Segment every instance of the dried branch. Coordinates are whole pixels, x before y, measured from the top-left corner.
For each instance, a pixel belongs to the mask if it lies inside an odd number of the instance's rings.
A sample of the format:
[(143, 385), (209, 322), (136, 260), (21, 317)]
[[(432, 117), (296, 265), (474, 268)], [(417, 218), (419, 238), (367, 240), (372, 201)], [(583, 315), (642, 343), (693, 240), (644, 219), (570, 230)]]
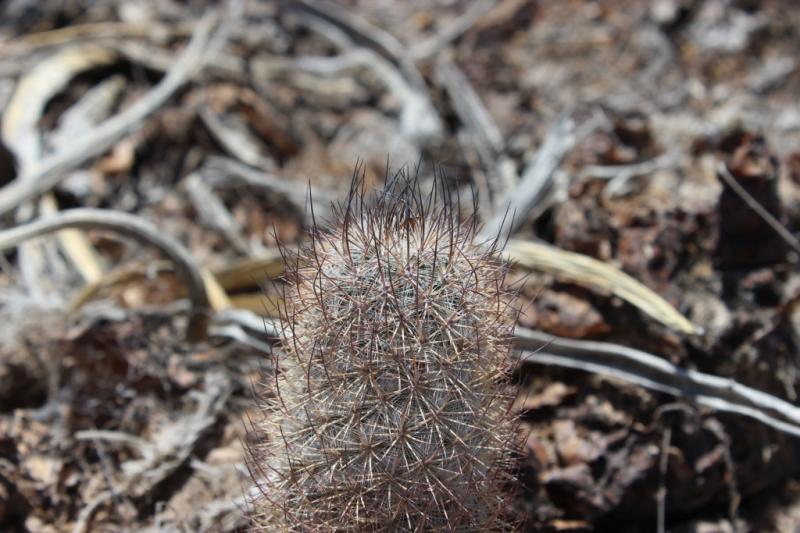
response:
[(42, 160), (0, 191), (0, 216), (7, 214), (23, 203), (55, 187), (65, 176), (68, 171), (73, 169), (88, 159), (105, 151), (117, 141), (135, 128), (139, 122), (163, 105), (177, 89), (181, 86), (204, 65), (211, 45), (217, 44), (211, 33), (215, 18), (207, 15), (198, 25), (189, 43), (183, 53), (165, 77), (143, 98), (119, 114), (105, 121), (95, 128)]
[(392, 35), (384, 30), (372, 24), (352, 11), (329, 2), (320, 0), (311, 1), (305, 0), (284, 0), (290, 10), (302, 15), (309, 15), (329, 23), (345, 32), (358, 46), (375, 51), (398, 68), (406, 79), (419, 90), (424, 89), (425, 85), (423, 78), (418, 69), (407, 56), (405, 46)]
[(148, 23), (102, 22), (95, 22), (70, 26), (24, 35), (0, 47), (0, 56), (7, 58), (33, 52), (41, 48), (63, 45), (75, 41), (80, 41), (104, 39), (119, 39), (123, 37), (136, 37), (165, 40), (171, 37), (186, 35), (190, 33), (191, 27), (184, 24), (173, 24), (167, 25)]
[(559, 249), (548, 244), (512, 239), (507, 242), (505, 254), (511, 263), (529, 270), (547, 272), (567, 280), (612, 294), (633, 305), (648, 315), (667, 326), (687, 334), (699, 334), (703, 329), (692, 323), (682, 315), (667, 301), (638, 281), (611, 265), (584, 255)]
[[(504, 253), (513, 266), (530, 271), (546, 272), (562, 279), (619, 297), (666, 326), (686, 334), (694, 335), (702, 333), (702, 328), (689, 321), (668, 302), (644, 285), (614, 266), (584, 255), (559, 249), (548, 244), (510, 239)], [(214, 276), (225, 290), (230, 291), (256, 286), (259, 282), (279, 276), (284, 270), (283, 258), (277, 250), (271, 249), (256, 257), (244, 259), (214, 271)]]
[(69, 302), (68, 310), (71, 312), (78, 310), (95, 297), (102, 290), (117, 286), (131, 281), (138, 278), (146, 278), (164, 272), (169, 272), (173, 271), (171, 262), (164, 260), (159, 261), (137, 262), (127, 264), (121, 267), (105, 273), (98, 279), (88, 282), (83, 287)]
[(188, 338), (195, 340), (205, 338), (209, 311), (209, 300), (202, 274), (188, 250), (179, 242), (151, 223), (137, 216), (109, 210), (83, 208), (63, 211), (49, 218), (41, 219), (8, 230), (0, 231), (0, 250), (11, 248), (26, 240), (66, 228), (93, 229), (102, 229), (116, 232), (157, 248), (173, 262), (177, 273), (187, 286), (192, 306), (192, 310), (187, 332)]
[(99, 507), (107, 502), (112, 500), (114, 494), (110, 491), (102, 491), (86, 504), (80, 512), (76, 521), (72, 529), (72, 533), (84, 533), (89, 530), (89, 526), (94, 514), (99, 508)]
[(667, 495), (666, 480), (667, 471), (669, 459), (669, 450), (671, 442), (671, 436), (672, 430), (668, 426), (664, 431), (661, 444), (659, 464), (659, 468), (658, 489), (656, 494), (657, 504), (657, 533), (666, 533), (666, 499)]
[(251, 248), (244, 235), (243, 230), (217, 195), (211, 190), (196, 172), (184, 179), (184, 186), (195, 210), (202, 220), (212, 228), (218, 230), (238, 253), (245, 255), (251, 255)]
[(213, 271), (214, 276), (225, 290), (230, 291), (253, 287), (266, 280), (275, 278), (283, 274), (285, 267), (283, 257), (279, 251), (275, 248), (266, 250), (255, 257), (240, 260), (229, 263), (223, 267)]
[(21, 177), (29, 175), (32, 168), (40, 162), (42, 149), (41, 135), (38, 125), (47, 103), (76, 75), (87, 70), (111, 64), (117, 59), (117, 55), (112, 51), (96, 45), (85, 45), (68, 48), (42, 61), (24, 75), (18, 83), (12, 97), (4, 111), (2, 119), (2, 138), (6, 146), (13, 151), (21, 168)]
[(484, 170), (494, 178), (487, 183), (494, 208), (507, 197), (516, 184), (517, 180), (516, 166), (506, 152), (505, 142), (502, 133), (465, 75), (454, 63), (442, 56), (436, 65), (436, 79), (445, 89), (460, 120), (470, 133), (469, 137), (483, 165)]
[[(383, 81), (385, 85), (401, 102), (402, 108), (400, 119), (402, 130), (410, 140), (422, 145), (439, 142), (444, 132), (443, 121), (431, 100), (423, 77), (406, 52), (406, 47), (390, 34), (343, 8), (324, 1), (286, 0), (288, 7), (298, 16), (308, 22), (310, 27), (322, 32), (343, 49), (343, 53), (339, 57), (302, 59), (291, 63), (307, 70), (331, 73), (359, 66), (369, 68)], [(357, 46), (349, 46), (348, 38)]]
[(229, 376), (221, 371), (209, 371), (204, 376), (203, 388), (195, 392), (196, 406), (191, 413), (161, 427), (149, 445), (153, 450), (152, 454), (139, 459), (127, 461), (121, 465), (127, 482), (127, 493), (140, 497), (150, 492), (155, 485), (163, 480), (187, 460), (202, 435), (215, 423), (217, 418), (223, 410), (231, 393), (232, 387)]
[(443, 122), (427, 93), (408, 81), (394, 65), (379, 54), (369, 49), (349, 47), (337, 56), (329, 57), (307, 56), (285, 61), (272, 60), (258, 64), (261, 72), (268, 76), (274, 72), (284, 72), (301, 71), (319, 76), (330, 77), (361, 69), (367, 69), (376, 76), (398, 101), (400, 106), (400, 122), (401, 130), (406, 137), (416, 144), (432, 143), (438, 141), (443, 134)]
[(731, 174), (724, 162), (719, 162), (717, 166), (717, 173), (733, 191), (787, 243), (797, 252), (800, 253), (800, 241), (785, 227), (766, 209), (743, 187), (739, 184), (735, 177)]
[(546, 191), (556, 170), (567, 152), (571, 149), (576, 141), (576, 129), (575, 124), (569, 113), (564, 113), (550, 129), (535, 156), (526, 167), (517, 186), (508, 192), (505, 198), (501, 200), (493, 218), (487, 223), (482, 233), (486, 236), (495, 236), (500, 235), (501, 239), (517, 230), (527, 220), (527, 216), (536, 204), (540, 202)]
[(480, 0), (475, 2), (462, 14), (435, 35), (417, 44), (412, 47), (409, 55), (416, 61), (424, 61), (434, 56), (466, 32), (479, 20), (493, 9), (497, 3), (495, 0)]
[(208, 107), (202, 107), (199, 113), (200, 118), (213, 136), (225, 150), (229, 154), (245, 164), (262, 169), (271, 170), (277, 167), (276, 163), (269, 157), (262, 154), (260, 149), (247, 133), (244, 128), (238, 129), (229, 126), (213, 111)]
[[(130, 460), (122, 464), (123, 474), (122, 492), (129, 496), (140, 497), (149, 493), (155, 485), (163, 480), (189, 459), (192, 451), (203, 434), (215, 422), (225, 406), (232, 389), (228, 375), (217, 371), (206, 373), (202, 390), (195, 391), (196, 407), (193, 412), (163, 426), (152, 442), (138, 437), (114, 431), (92, 430), (78, 432), (74, 437), (80, 440), (102, 440), (119, 442), (138, 450), (141, 459)], [(81, 512), (78, 521), (72, 531), (77, 532), (87, 531), (93, 514), (99, 506), (111, 500), (112, 492), (104, 491), (87, 504)]]
[(314, 203), (314, 210), (317, 216), (325, 217), (329, 214), (331, 203), (337, 199), (337, 195), (333, 191), (300, 183), (244, 164), (228, 158), (215, 156), (208, 159), (199, 173), (215, 186), (228, 186), (235, 185), (239, 186), (243, 183), (250, 187), (273, 193), (284, 195), (298, 211), (306, 216), (308, 222), (311, 222), (311, 211), (305, 208), (309, 195)]
[[(30, 179), (31, 172), (41, 161), (44, 150), (42, 135), (39, 125), (48, 102), (66, 86), (75, 76), (84, 71), (113, 63), (116, 59), (116, 53), (95, 45), (83, 45), (70, 47), (38, 63), (21, 77), (2, 117), (2, 140), (14, 153), (19, 164), (19, 180)], [(48, 254), (41, 244), (27, 243), (19, 249), (17, 262), (28, 290), (39, 298), (45, 298), (51, 293), (44, 284)], [(67, 257), (86, 280), (96, 276), (101, 269), (96, 254), (89, 243), (73, 232), (59, 233), (59, 242)], [(34, 215), (34, 207), (29, 204), (18, 205), (16, 221), (22, 223)], [(84, 100), (96, 100), (90, 91), (71, 108), (72, 114), (65, 113), (64, 118), (68, 118), (85, 110)], [(50, 213), (57, 210), (55, 199), (46, 195), (39, 204), (41, 213)], [(69, 136), (70, 141), (76, 137), (74, 130)], [(103, 109), (97, 104), (92, 110)]]
[(214, 327), (222, 327), (233, 324), (238, 326), (245, 330), (252, 335), (256, 335), (265, 340), (279, 338), (282, 332), (282, 328), (280, 322), (277, 318), (268, 318), (262, 317), (250, 311), (237, 309), (228, 309), (215, 314), (213, 321)]
[(781, 432), (800, 437), (800, 408), (772, 395), (748, 387), (730, 379), (681, 368), (657, 356), (624, 346), (604, 342), (563, 339), (517, 326), (515, 333), (517, 347), (521, 348), (520, 362), (551, 365), (577, 369), (589, 372), (608, 375), (630, 383), (683, 398), (699, 405), (710, 407), (718, 411), (732, 413), (754, 419)]

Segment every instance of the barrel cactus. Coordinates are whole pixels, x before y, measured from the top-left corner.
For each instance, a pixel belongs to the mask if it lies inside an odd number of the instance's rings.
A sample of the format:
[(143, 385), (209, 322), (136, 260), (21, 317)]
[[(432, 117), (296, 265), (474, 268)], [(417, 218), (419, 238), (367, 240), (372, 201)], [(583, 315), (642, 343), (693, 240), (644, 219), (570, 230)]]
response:
[(425, 194), (417, 178), (399, 172), (377, 195), (365, 195), (359, 178), (355, 179), (348, 200), (336, 209), (333, 223), (326, 229), (314, 228), (310, 244), (290, 262), (281, 351), (275, 362), (280, 369), (271, 381), (272, 396), (263, 402), (265, 439), (255, 454), (262, 497), (255, 505), (257, 523), (267, 531), (495, 531), (513, 529), (507, 503), (515, 436), (508, 379), (513, 321), (504, 280), (507, 268), (498, 258), (496, 242), (478, 242), (475, 220), (459, 221), (459, 209), (439, 180)]

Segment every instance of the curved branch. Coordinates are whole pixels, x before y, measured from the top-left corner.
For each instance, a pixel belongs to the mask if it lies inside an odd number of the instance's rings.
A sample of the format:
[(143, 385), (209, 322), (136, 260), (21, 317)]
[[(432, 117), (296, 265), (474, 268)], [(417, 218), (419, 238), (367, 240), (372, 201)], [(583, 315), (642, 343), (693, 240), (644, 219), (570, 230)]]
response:
[(509, 239), (503, 254), (514, 265), (530, 270), (547, 272), (563, 279), (594, 289), (599, 289), (619, 297), (668, 327), (675, 329), (689, 335), (696, 335), (702, 333), (702, 329), (688, 320), (662, 297), (641, 283), (612, 265), (584, 255), (560, 249), (550, 244), (514, 239)]
[(191, 340), (201, 339), (206, 336), (210, 307), (202, 275), (189, 251), (177, 240), (163, 232), (153, 224), (135, 215), (102, 209), (81, 208), (62, 211), (54, 216), (37, 220), (8, 230), (0, 231), (0, 251), (14, 247), (26, 240), (68, 228), (108, 230), (131, 238), (141, 243), (153, 246), (163, 253), (175, 266), (176, 273), (186, 284), (192, 306), (191, 314), (187, 330), (187, 337)]
[(0, 216), (7, 214), (23, 203), (53, 188), (72, 170), (88, 159), (102, 153), (130, 131), (138, 123), (160, 107), (195, 73), (203, 66), (209, 56), (209, 47), (215, 43), (211, 32), (215, 19), (207, 15), (197, 26), (191, 40), (179, 58), (168, 73), (147, 95), (119, 114), (105, 121), (82, 136), (42, 160), (34, 167), (0, 190)]
[(728, 412), (751, 418), (785, 433), (800, 437), (800, 407), (774, 396), (739, 383), (731, 379), (681, 368), (664, 359), (643, 351), (607, 342), (574, 340), (557, 337), (517, 326), (515, 330), (515, 345), (521, 349), (520, 362), (568, 367), (594, 373), (608, 375), (639, 386), (680, 397), (699, 405), (710, 407), (718, 411)]

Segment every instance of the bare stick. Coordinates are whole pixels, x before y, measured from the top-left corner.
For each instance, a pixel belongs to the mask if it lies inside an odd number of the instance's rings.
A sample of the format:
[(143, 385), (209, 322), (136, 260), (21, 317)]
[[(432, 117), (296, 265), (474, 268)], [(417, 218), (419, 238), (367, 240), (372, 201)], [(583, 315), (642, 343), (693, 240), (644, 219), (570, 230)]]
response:
[(332, 3), (318, 0), (311, 2), (307, 0), (284, 0), (288, 7), (313, 29), (328, 37), (344, 51), (340, 58), (331, 58), (338, 68), (360, 65), (371, 68), (403, 104), (400, 120), (403, 132), (414, 142), (424, 144), (440, 142), (443, 131), (443, 121), (432, 102), (424, 79), (402, 44), (394, 36), (347, 10)]
[(162, 41), (174, 36), (189, 35), (191, 28), (186, 24), (165, 25), (152, 20), (144, 23), (101, 22), (80, 24), (24, 35), (0, 47), (0, 56), (7, 58), (25, 53), (31, 53), (41, 48), (66, 44), (75, 41), (80, 41), (104, 39), (119, 39), (125, 37), (134, 37), (151, 39)]
[(209, 54), (209, 48), (213, 40), (211, 34), (214, 18), (207, 15), (198, 25), (187, 47), (163, 80), (143, 98), (121, 113), (107, 120), (41, 161), (0, 191), (0, 216), (5, 215), (23, 203), (53, 188), (65, 177), (67, 172), (75, 168), (88, 159), (102, 153), (127, 134), (142, 120), (164, 104), (175, 91), (203, 66)]
[(246, 164), (256, 168), (274, 169), (277, 165), (271, 158), (262, 154), (258, 145), (243, 127), (239, 129), (229, 126), (209, 107), (202, 107), (199, 113), (201, 119), (215, 139), (227, 153)]
[(509, 193), (516, 186), (517, 178), (516, 166), (506, 153), (505, 141), (499, 127), (495, 122), (479, 96), (463, 72), (450, 60), (443, 56), (436, 64), (436, 79), (445, 89), (460, 120), (470, 133), (469, 138), (478, 154), (487, 173), (495, 178), (489, 183), (493, 206), (509, 197)]
[(66, 228), (109, 230), (129, 237), (158, 249), (174, 263), (176, 271), (187, 287), (192, 306), (191, 316), (187, 330), (187, 336), (191, 341), (205, 338), (210, 307), (202, 275), (188, 250), (179, 242), (151, 223), (139, 217), (125, 213), (100, 209), (82, 208), (63, 211), (51, 217), (37, 220), (8, 230), (0, 231), (0, 250), (11, 248), (26, 240)]
[(704, 420), (703, 427), (709, 430), (719, 439), (723, 458), (727, 472), (728, 484), (728, 517), (734, 529), (734, 533), (738, 533), (742, 529), (738, 526), (739, 522), (739, 515), (738, 511), (741, 500), (741, 495), (738, 488), (737, 478), (731, 451), (731, 439), (728, 433), (718, 420)]
[(234, 218), (222, 201), (206, 184), (198, 173), (193, 173), (185, 179), (185, 188), (194, 207), (200, 218), (212, 228), (220, 232), (228, 242), (237, 252), (246, 256), (251, 255), (251, 248), (240, 225)]
[(239, 186), (243, 183), (250, 187), (269, 192), (284, 195), (298, 211), (305, 215), (307, 222), (311, 222), (311, 214), (306, 204), (310, 190), (315, 209), (325, 217), (329, 214), (331, 203), (337, 200), (338, 196), (334, 191), (302, 184), (296, 180), (291, 180), (244, 164), (229, 158), (214, 156), (209, 158), (200, 170), (200, 174), (208, 180), (209, 184), (215, 187)]
[(435, 56), (439, 52), (449, 44), (457, 39), (467, 31), (479, 20), (493, 9), (497, 3), (495, 0), (480, 0), (475, 2), (461, 15), (435, 35), (422, 41), (411, 48), (410, 55), (415, 61), (423, 61)]
[(140, 456), (149, 457), (154, 454), (154, 447), (150, 442), (145, 439), (135, 435), (119, 431), (107, 430), (101, 430), (84, 430), (76, 432), (73, 437), (77, 440), (99, 440), (126, 444), (131, 448), (136, 450)]
[(482, 143), (496, 154), (502, 154), (505, 150), (505, 142), (499, 127), (492, 118), (479, 96), (461, 69), (448, 58), (442, 57), (437, 63), (437, 78), (442, 84), (446, 90), (460, 119), (479, 136)]
[(560, 278), (612, 294), (626, 301), (666, 326), (690, 335), (702, 333), (702, 329), (688, 320), (666, 300), (644, 285), (612, 265), (584, 255), (560, 249), (549, 244), (515, 239), (509, 239), (503, 253), (513, 265), (530, 270), (550, 273)]
[(213, 321), (215, 327), (221, 327), (232, 324), (239, 326), (249, 332), (251, 335), (258, 334), (262, 335), (264, 339), (271, 339), (280, 338), (283, 328), (279, 320), (275, 318), (268, 318), (262, 317), (250, 311), (239, 309), (227, 309), (216, 314)]
[(99, 507), (109, 501), (113, 499), (113, 493), (110, 491), (103, 491), (95, 496), (80, 512), (71, 532), (74, 533), (83, 533), (89, 530), (89, 526), (93, 516)]
[(800, 253), (800, 241), (768, 211), (743, 187), (739, 184), (735, 177), (731, 174), (724, 162), (719, 162), (717, 169), (718, 174), (732, 190), (772, 228), (788, 244), (797, 252)]
[(671, 442), (671, 428), (667, 427), (664, 431), (662, 438), (661, 449), (661, 454), (659, 462), (659, 484), (657, 494), (657, 533), (666, 533), (665, 525), (666, 523), (666, 499), (667, 493), (666, 482), (666, 478), (669, 459), (669, 450)]
[(344, 32), (360, 46), (373, 50), (398, 67), (409, 81), (419, 89), (424, 89), (425, 83), (419, 71), (406, 55), (406, 47), (392, 35), (363, 18), (356, 15), (352, 11), (329, 2), (318, 0), (313, 1), (303, 0), (283, 0), (289, 7), (296, 12), (307, 14), (325, 21), (337, 27)]
[(608, 375), (643, 387), (677, 396), (707, 407), (748, 417), (790, 435), (800, 436), (800, 408), (784, 400), (741, 384), (730, 379), (681, 368), (659, 357), (642, 351), (611, 343), (565, 339), (523, 328), (517, 326), (515, 333), (517, 346), (523, 350), (520, 357), (520, 362), (559, 366)]
[(516, 188), (507, 192), (506, 197), (502, 199), (494, 216), (487, 224), (481, 235), (494, 237), (503, 232), (500, 236), (501, 241), (520, 227), (527, 219), (527, 215), (541, 199), (549, 186), (551, 179), (566, 153), (571, 149), (576, 140), (574, 120), (570, 117), (569, 113), (564, 113), (550, 129), (534, 158), (528, 163)]

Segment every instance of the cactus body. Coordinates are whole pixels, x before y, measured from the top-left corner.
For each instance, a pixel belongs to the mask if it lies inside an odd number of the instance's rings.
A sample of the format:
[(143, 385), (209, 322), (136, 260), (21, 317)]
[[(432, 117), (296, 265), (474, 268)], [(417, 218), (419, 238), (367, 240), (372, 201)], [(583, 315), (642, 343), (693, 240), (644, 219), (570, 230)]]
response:
[(401, 174), (392, 179), (373, 202), (367, 202), (355, 179), (348, 202), (337, 210), (334, 229), (314, 232), (311, 246), (300, 252), (287, 294), (282, 357), (277, 361), (282, 370), (274, 382), (275, 396), (265, 407), (268, 439), (258, 457), (264, 500), (257, 505), (265, 531), (485, 531), (509, 529), (502, 487), (508, 483), (513, 425), (509, 412), (508, 378), (511, 325), (503, 282), (506, 268), (496, 257), (494, 246), (475, 242), (475, 223), (458, 223), (456, 209), (436, 190), (423, 196), (417, 180)]

